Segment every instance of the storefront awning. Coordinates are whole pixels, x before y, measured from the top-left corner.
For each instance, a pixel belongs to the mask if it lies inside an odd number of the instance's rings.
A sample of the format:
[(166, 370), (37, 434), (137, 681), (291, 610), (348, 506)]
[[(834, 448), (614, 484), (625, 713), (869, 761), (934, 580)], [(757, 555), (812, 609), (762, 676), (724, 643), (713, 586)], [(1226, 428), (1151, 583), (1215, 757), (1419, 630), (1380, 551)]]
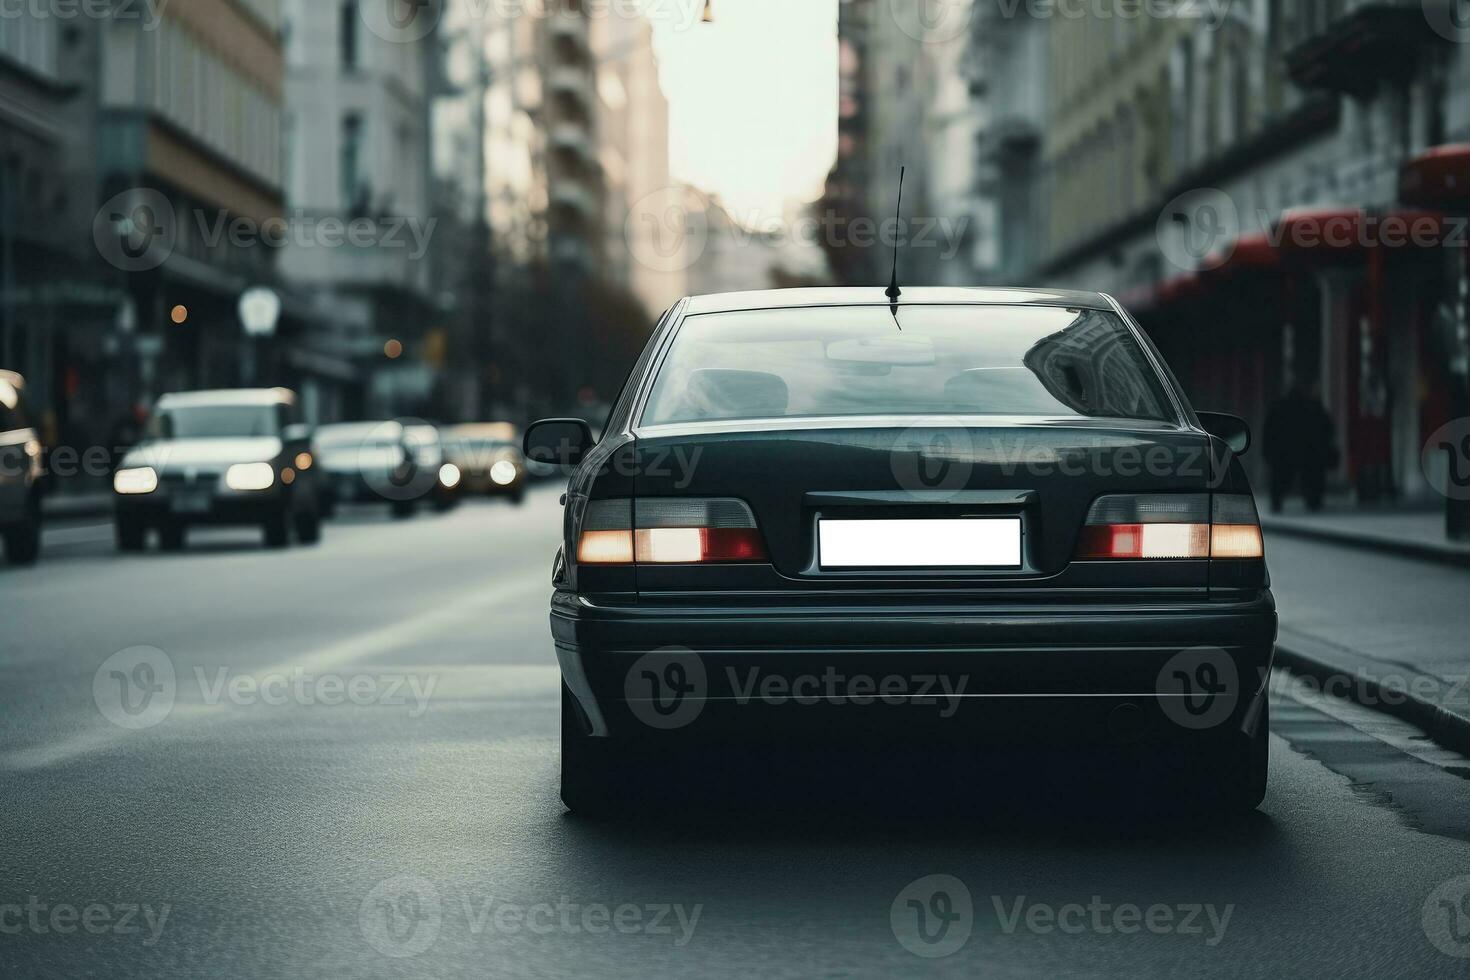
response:
[(1399, 183), (1399, 198), (1404, 204), (1432, 207), (1470, 206), (1470, 144), (1450, 144), (1433, 148), (1406, 162), (1401, 168)]
[(1367, 212), (1363, 208), (1340, 207), (1336, 208), (1294, 208), (1284, 212), (1273, 230), (1273, 236), (1279, 244), (1279, 250), (1287, 257), (1327, 262), (1351, 261), (1360, 255), (1369, 241)]

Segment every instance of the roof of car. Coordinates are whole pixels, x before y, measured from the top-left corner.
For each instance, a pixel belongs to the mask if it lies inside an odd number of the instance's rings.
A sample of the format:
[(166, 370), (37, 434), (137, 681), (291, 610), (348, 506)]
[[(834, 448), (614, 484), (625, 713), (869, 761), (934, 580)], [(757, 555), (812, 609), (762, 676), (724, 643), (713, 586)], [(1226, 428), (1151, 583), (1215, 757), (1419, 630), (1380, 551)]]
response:
[(226, 405), (263, 405), (286, 404), (294, 402), (296, 395), (287, 388), (266, 389), (227, 389), (172, 393), (162, 396), (159, 401), (159, 407)]
[[(691, 297), (685, 312), (689, 314), (823, 306), (890, 305), (885, 289), (877, 287), (818, 287), (722, 293)], [(1026, 305), (1105, 310), (1112, 309), (1112, 304), (1105, 294), (1089, 291), (1004, 288), (905, 287), (897, 305)]]

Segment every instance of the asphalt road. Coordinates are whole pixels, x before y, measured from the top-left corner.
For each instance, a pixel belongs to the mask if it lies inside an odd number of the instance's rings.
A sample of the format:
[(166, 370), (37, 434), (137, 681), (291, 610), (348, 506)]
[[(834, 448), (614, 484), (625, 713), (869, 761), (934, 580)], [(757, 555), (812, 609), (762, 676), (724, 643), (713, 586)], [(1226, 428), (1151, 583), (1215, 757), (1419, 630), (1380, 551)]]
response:
[[(600, 824), (567, 816), (557, 798), (557, 676), (546, 626), (549, 568), (560, 524), (555, 487), (537, 490), (523, 507), (483, 503), (402, 524), (362, 511), (331, 524), (320, 547), (267, 553), (253, 534), (201, 533), (185, 555), (116, 556), (105, 525), (49, 529), (41, 566), (0, 572), (0, 975), (23, 977), (388, 977), (1077, 975), (1466, 976), (1470, 957), (1470, 763), (1435, 749), (1402, 725), (1339, 703), (1282, 699), (1275, 709), (1270, 795), (1258, 815), (1228, 824), (1173, 816), (1002, 821), (928, 813), (795, 812), (784, 806), (737, 817), (677, 810), (633, 823)], [(1345, 551), (1273, 541), (1281, 592), (1309, 604), (1322, 564), (1370, 560)], [(1441, 588), (1455, 572), (1423, 569)]]

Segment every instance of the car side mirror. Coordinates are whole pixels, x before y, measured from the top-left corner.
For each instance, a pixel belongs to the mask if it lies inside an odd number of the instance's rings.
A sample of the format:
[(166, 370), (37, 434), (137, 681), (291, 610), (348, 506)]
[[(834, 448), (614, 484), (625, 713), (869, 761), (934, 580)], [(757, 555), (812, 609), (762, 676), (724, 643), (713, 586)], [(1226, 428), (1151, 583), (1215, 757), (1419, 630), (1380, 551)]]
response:
[(282, 432), (283, 442), (294, 443), (310, 442), (313, 433), (311, 426), (301, 423), (286, 425)]
[(589, 424), (582, 419), (559, 418), (537, 421), (527, 428), (523, 441), (523, 450), (528, 459), (536, 462), (568, 467), (577, 466), (596, 443)]
[(1199, 421), (1206, 432), (1220, 439), (1237, 455), (1245, 455), (1252, 443), (1251, 431), (1247, 421), (1237, 416), (1223, 413), (1205, 412), (1197, 412)]

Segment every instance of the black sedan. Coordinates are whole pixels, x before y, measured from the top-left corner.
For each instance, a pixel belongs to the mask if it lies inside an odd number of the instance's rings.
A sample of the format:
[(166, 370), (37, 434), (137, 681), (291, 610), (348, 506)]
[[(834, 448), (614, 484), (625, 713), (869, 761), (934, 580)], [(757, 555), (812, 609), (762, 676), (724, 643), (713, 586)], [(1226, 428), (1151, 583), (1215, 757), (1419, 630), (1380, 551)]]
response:
[(894, 303), (878, 290), (826, 288), (686, 298), (661, 320), (596, 442), (583, 420), (543, 420), (525, 434), (527, 457), (572, 467), (562, 552), (557, 557), (550, 623), (562, 674), (562, 801), (575, 811), (628, 809), (661, 797), (667, 761), (686, 755), (706, 771), (819, 749), (852, 760), (992, 759), (1043, 748), (1137, 777), (1162, 800), (1222, 810), (1252, 810), (1264, 796), (1267, 766), (1267, 685), (1277, 621), (1252, 494), (1239, 460), (1251, 437), (1241, 419), (1194, 411), (1144, 332), (1110, 296), (1069, 291), (909, 289)]

